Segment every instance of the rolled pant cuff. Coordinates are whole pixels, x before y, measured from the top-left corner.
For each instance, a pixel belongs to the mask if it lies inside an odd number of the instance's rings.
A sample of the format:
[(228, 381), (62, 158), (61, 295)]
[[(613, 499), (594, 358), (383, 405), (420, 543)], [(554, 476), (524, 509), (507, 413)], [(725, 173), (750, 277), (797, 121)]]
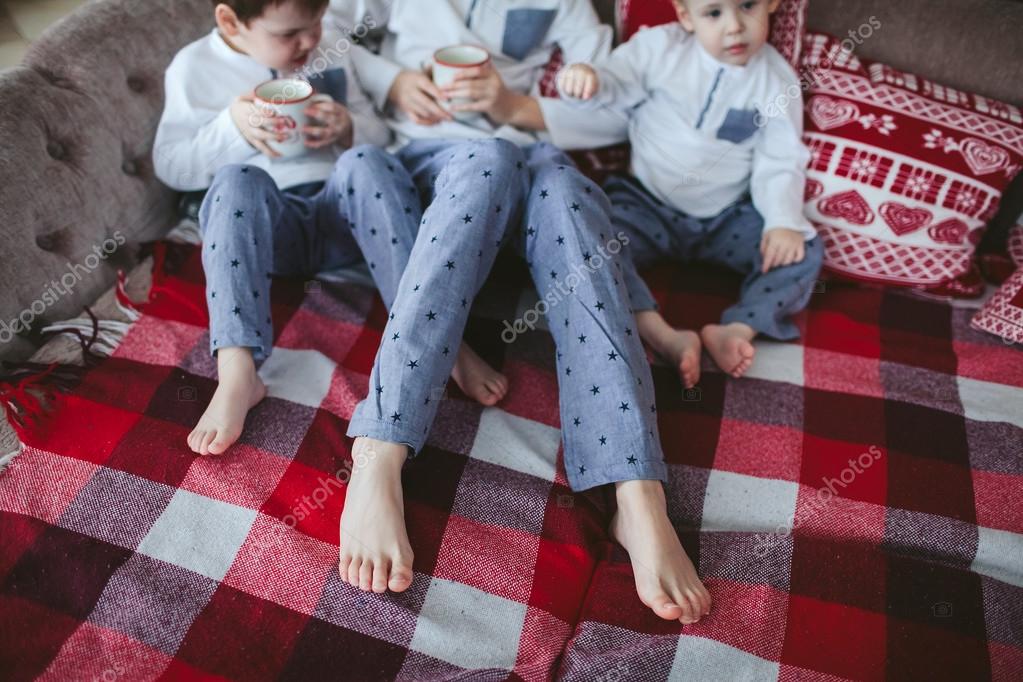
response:
[(624, 463), (611, 465), (604, 467), (585, 467), (585, 472), (580, 474), (578, 466), (566, 472), (571, 489), (575, 492), (580, 492), (598, 486), (622, 481), (637, 480), (659, 480), (666, 483), (668, 479), (667, 474), (667, 465), (662, 461), (650, 460), (648, 461), (638, 461), (634, 464)]
[(798, 329), (793, 322), (789, 322), (785, 323), (777, 322), (773, 325), (765, 327), (765, 326), (744, 318), (739, 312), (731, 312), (726, 310), (722, 315), (720, 324), (725, 325), (737, 322), (745, 324), (752, 328), (758, 335), (762, 335), (777, 341), (791, 341), (799, 338), (800, 334)]
[(411, 448), (412, 452), (410, 457), (416, 456), (425, 444), (426, 434), (421, 433), (412, 433), (418, 429), (410, 425), (406, 426), (387, 420), (381, 420), (364, 417), (356, 417), (351, 420), (346, 435), (351, 438), (366, 437), (387, 442), (403, 444)]
[(266, 360), (270, 355), (272, 348), (267, 346), (262, 339), (252, 334), (243, 334), (236, 337), (228, 336), (216, 336), (216, 345), (214, 345), (214, 337), (211, 332), (210, 347), (211, 356), (216, 356), (217, 351), (226, 348), (247, 348), (251, 350), (255, 361), (259, 361)]

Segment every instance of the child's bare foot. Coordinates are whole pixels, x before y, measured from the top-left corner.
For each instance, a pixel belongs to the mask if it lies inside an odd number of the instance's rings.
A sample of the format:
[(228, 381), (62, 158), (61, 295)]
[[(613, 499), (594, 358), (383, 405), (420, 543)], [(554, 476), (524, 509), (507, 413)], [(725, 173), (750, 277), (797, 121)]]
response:
[(669, 361), (678, 372), (685, 388), (693, 388), (700, 379), (700, 359), (701, 345), (699, 336), (693, 331), (674, 329), (659, 312), (652, 310), (636, 312), (637, 325), (641, 338), (652, 348), (655, 353)]
[(241, 435), (247, 413), (266, 396), (267, 389), (257, 373), (251, 351), (246, 348), (232, 347), (217, 351), (218, 377), (218, 386), (206, 410), (187, 439), (190, 450), (201, 455), (219, 455), (226, 451)]
[(508, 390), (508, 380), (504, 375), (496, 371), (467, 345), (462, 343), (451, 375), (461, 390), (467, 395), (485, 406), (493, 406), (503, 399)]
[(630, 554), (638, 594), (642, 602), (648, 606), (660, 617), (667, 620), (678, 620), (684, 624), (695, 623), (710, 612), (711, 596), (702, 584), (692, 563), (686, 554), (667, 515), (666, 504), (662, 483), (656, 480), (635, 480), (616, 483), (618, 509), (611, 522), (611, 533)]
[(718, 366), (725, 372), (736, 378), (741, 377), (752, 365), (755, 353), (755, 349), (751, 342), (757, 333), (745, 323), (735, 322), (726, 325), (708, 324), (701, 330), (701, 337), (706, 348)]
[(346, 582), (365, 591), (381, 593), (389, 589), (394, 592), (402, 592), (411, 585), (413, 554), (406, 531), (401, 483), (401, 470), (407, 455), (407, 446), (362, 437), (356, 439), (353, 448), (353, 470), (347, 489), (340, 525), (340, 550), (339, 575)]

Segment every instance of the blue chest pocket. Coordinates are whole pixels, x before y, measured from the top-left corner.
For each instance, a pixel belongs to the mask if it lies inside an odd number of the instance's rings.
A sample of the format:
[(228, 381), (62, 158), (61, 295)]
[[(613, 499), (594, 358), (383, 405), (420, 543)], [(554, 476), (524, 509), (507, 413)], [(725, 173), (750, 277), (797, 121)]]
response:
[(738, 144), (747, 140), (759, 129), (760, 118), (759, 113), (756, 109), (729, 109), (723, 122), (716, 135), (717, 138)]
[(318, 73), (310, 76), (308, 80), (317, 93), (329, 94), (336, 102), (347, 105), (347, 74), (343, 68), (337, 68)]
[(506, 55), (517, 60), (522, 60), (535, 48), (540, 45), (553, 23), (556, 16), (556, 10), (538, 9), (512, 9), (507, 13), (502, 46), (502, 52)]

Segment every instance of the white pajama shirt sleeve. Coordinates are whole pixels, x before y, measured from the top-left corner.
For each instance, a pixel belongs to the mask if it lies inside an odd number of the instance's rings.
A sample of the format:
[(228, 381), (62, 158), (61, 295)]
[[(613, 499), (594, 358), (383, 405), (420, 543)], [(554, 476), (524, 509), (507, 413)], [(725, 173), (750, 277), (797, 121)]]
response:
[(811, 155), (802, 140), (802, 122), (803, 110), (801, 98), (788, 102), (776, 116), (768, 117), (754, 148), (750, 185), (750, 190), (753, 203), (764, 219), (764, 232), (780, 228), (786, 228), (802, 232), (807, 242), (817, 236), (816, 231), (804, 214), (804, 195), (806, 179), (806, 168)]

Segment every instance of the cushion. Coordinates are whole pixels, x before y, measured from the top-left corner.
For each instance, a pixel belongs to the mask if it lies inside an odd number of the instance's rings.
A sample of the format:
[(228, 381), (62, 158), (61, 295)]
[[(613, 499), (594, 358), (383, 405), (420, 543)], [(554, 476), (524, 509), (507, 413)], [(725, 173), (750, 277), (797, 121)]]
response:
[(996, 335), (1011, 343), (1023, 343), (1023, 265), (1009, 279), (1005, 281), (995, 294), (972, 319), (971, 326), (976, 329)]
[(806, 192), (806, 211), (824, 240), (826, 269), (844, 276), (887, 284), (925, 288), (944, 286), (964, 276), (979, 283), (973, 268), (973, 255), (984, 229), (997, 210), (1003, 192), (1023, 164), (1023, 116), (1015, 106), (949, 88), (883, 64), (864, 61), (842, 51), (839, 39), (823, 34), (810, 34), (803, 49), (802, 74), (811, 86), (804, 99), (806, 115), (806, 141), (812, 152)]

